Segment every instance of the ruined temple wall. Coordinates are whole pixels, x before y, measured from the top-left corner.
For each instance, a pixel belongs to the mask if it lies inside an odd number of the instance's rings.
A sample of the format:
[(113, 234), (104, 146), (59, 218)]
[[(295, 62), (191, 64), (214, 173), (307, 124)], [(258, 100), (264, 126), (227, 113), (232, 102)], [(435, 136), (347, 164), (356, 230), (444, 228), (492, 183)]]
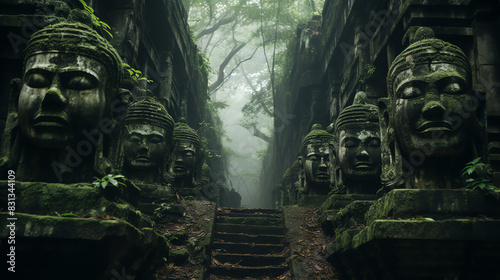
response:
[[(148, 84), (144, 81), (141, 87), (150, 89), (176, 121), (180, 116), (185, 117), (189, 125), (198, 130), (202, 121), (213, 123), (213, 116), (206, 110), (208, 78), (202, 66), (203, 61), (199, 59), (197, 48), (192, 39), (187, 22), (187, 14), (181, 0), (150, 1), (140, 0), (87, 0), (86, 3), (93, 8), (99, 19), (111, 26), (113, 37), (109, 39), (124, 61), (135, 69), (140, 70), (144, 76), (154, 81)], [(10, 79), (22, 77), (23, 51), (31, 35), (45, 25), (43, 19), (55, 16), (66, 17), (70, 8), (83, 8), (78, 0), (52, 1), (54, 0), (32, 1), (23, 0), (7, 1), (1, 0), (0, 5), (0, 36), (4, 39), (0, 40), (0, 131), (3, 131), (7, 110)], [(207, 133), (208, 148), (222, 154), (222, 147), (220, 137), (213, 133)], [(215, 171), (224, 169), (222, 160), (210, 158), (209, 163)]]
[(468, 57), (472, 67), (474, 88), (487, 92), (486, 100), (479, 100), (481, 105), (486, 106), (488, 119), (488, 133), (490, 161), (496, 170), (500, 171), (500, 74), (500, 39), (494, 33), (500, 26), (499, 1), (465, 0), (437, 0), (433, 1), (413, 0), (388, 0), (380, 1), (358, 0), (334, 0), (325, 2), (317, 39), (305, 38), (295, 45), (293, 67), (289, 78), (285, 80), (277, 92), (278, 100), (274, 107), (278, 113), (286, 107), (288, 116), (293, 116), (289, 122), (276, 121), (276, 131), (268, 160), (273, 169), (264, 169), (261, 185), (264, 190), (279, 183), (283, 174), (297, 156), (302, 138), (308, 133), (312, 124), (318, 122), (325, 126), (335, 121), (340, 111), (352, 103), (356, 92), (362, 90), (366, 92), (371, 103), (376, 104), (378, 98), (387, 96), (386, 83), (386, 75), (389, 67), (393, 60), (409, 43), (410, 37), (420, 25), (433, 28), (437, 37), (461, 47)]

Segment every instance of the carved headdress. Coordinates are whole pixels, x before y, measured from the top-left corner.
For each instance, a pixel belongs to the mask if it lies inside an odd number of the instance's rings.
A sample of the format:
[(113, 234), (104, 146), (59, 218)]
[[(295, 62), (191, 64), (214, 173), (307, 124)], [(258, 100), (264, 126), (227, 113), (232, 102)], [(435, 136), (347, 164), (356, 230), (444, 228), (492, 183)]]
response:
[(309, 144), (322, 143), (329, 143), (333, 140), (333, 136), (325, 130), (323, 128), (321, 124), (314, 124), (311, 128), (311, 132), (305, 136), (302, 142), (301, 151), (301, 155), (305, 155), (303, 154), (307, 152), (307, 147)]
[[(108, 80), (107, 87), (120, 85), (122, 76), (122, 60), (112, 45), (92, 28), (92, 20), (90, 15), (87, 11), (75, 9), (71, 11), (67, 21), (62, 22), (50, 25), (33, 34), (25, 50), (25, 61), (31, 56), (40, 53), (57, 52), (83, 55), (94, 59), (102, 63), (106, 68), (108, 75)], [(111, 94), (110, 88), (107, 88), (107, 93)]]
[(193, 129), (188, 125), (186, 123), (184, 118), (181, 118), (176, 124), (174, 128), (173, 134), (173, 138), (174, 142), (183, 141), (187, 141), (194, 144), (197, 147), (199, 147), (201, 142), (199, 137), (195, 130)]
[(353, 104), (344, 108), (338, 117), (335, 126), (335, 130), (337, 133), (344, 127), (356, 127), (354, 128), (363, 127), (376, 127), (378, 130), (379, 120), (378, 111), (378, 107), (374, 105), (367, 103), (367, 97), (365, 92), (360, 91), (356, 95)]
[[(462, 50), (458, 47), (448, 42), (435, 38), (433, 30), (427, 27), (422, 27), (417, 30), (415, 34), (411, 39), (411, 45), (408, 47), (395, 58), (389, 69), (387, 79), (387, 86), (390, 97), (393, 95), (393, 82), (398, 73), (408, 69), (411, 69), (417, 65), (435, 63), (444, 63), (456, 65), (464, 68), (470, 76), (471, 70), (470, 65), (467, 58)], [(470, 77), (466, 77), (471, 81)]]

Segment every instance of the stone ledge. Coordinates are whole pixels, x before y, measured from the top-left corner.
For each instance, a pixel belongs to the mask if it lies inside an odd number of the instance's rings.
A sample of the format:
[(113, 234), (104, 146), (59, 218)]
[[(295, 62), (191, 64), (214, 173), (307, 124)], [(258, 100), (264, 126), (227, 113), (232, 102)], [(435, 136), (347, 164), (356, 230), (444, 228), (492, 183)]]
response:
[[(64, 275), (69, 278), (76, 279), (111, 279), (113, 275), (112, 270), (120, 272), (126, 268), (128, 275), (143, 275), (149, 273), (151, 267), (168, 254), (168, 244), (165, 238), (159, 235), (150, 228), (144, 228), (140, 230), (123, 220), (108, 220), (56, 217), (16, 213), (16, 242), (15, 246), (16, 257), (16, 273), (20, 279), (37, 279), (57, 275)], [(6, 237), (10, 234), (7, 225), (11, 222), (6, 219), (11, 216), (4, 212), (0, 214), (0, 235), (4, 237), (0, 245), (1, 250), (6, 252), (8, 247)]]
[(396, 189), (391, 191), (381, 198), (370, 208), (365, 217), (368, 224), (378, 219), (391, 218), (404, 218), (422, 216), (438, 219), (469, 217), (484, 215), (491, 217), (500, 217), (500, 191), (496, 191), (494, 195), (486, 196), (481, 192), (469, 190), (427, 190), (405, 189)]

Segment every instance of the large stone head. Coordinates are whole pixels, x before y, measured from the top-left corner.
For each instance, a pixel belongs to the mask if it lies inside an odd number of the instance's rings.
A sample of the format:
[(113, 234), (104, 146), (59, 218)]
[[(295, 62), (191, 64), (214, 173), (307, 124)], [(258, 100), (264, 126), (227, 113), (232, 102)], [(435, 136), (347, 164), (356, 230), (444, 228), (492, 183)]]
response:
[(478, 100), (473, 94), (472, 86), (471, 69), (467, 58), (462, 50), (453, 44), (434, 38), (434, 32), (429, 28), (419, 28), (412, 39), (411, 45), (396, 57), (389, 70), (387, 80), (387, 85), (389, 97), (380, 100), (382, 134), (385, 134), (384, 154), (387, 154), (387, 167), (384, 171), (384, 180), (396, 182), (402, 173), (403, 159), (410, 162), (413, 166), (421, 165), (429, 159), (464, 158), (466, 154), (474, 150), (473, 146), (474, 138), (479, 137), (481, 125), (479, 121), (481, 112), (478, 108)]
[(350, 186), (346, 185), (347, 193), (357, 192), (370, 193), (375, 193), (379, 186), (381, 167), (380, 135), (378, 109), (376, 105), (367, 104), (367, 98), (365, 92), (357, 92), (353, 105), (347, 107), (342, 111), (337, 119), (335, 127), (336, 135), (336, 156), (337, 164), (341, 171), (341, 176), (351, 181), (371, 181), (375, 184), (364, 183), (366, 189), (362, 190), (350, 191)]
[(132, 104), (124, 121), (124, 127), (121, 140), (123, 146), (124, 166), (129, 170), (133, 169), (139, 171), (144, 172), (148, 170), (153, 170), (161, 173), (165, 171), (168, 161), (168, 156), (171, 148), (172, 136), (174, 122), (172, 118), (168, 113), (164, 106), (152, 98), (148, 98)]
[(184, 119), (182, 117), (176, 124), (174, 128), (173, 135), (174, 150), (173, 153), (173, 162), (170, 167), (171, 173), (175, 174), (175, 179), (192, 182), (195, 178), (194, 177), (197, 168), (200, 161), (200, 138), (194, 130), (186, 124)]
[(320, 124), (314, 124), (311, 131), (303, 140), (301, 149), (302, 165), (307, 180), (312, 186), (327, 190), (330, 184), (331, 172), (330, 155), (332, 151), (332, 144), (333, 136), (323, 129)]
[(18, 102), (19, 121), (21, 132), (28, 141), (37, 146), (49, 148), (60, 148), (65, 146), (79, 138), (84, 130), (88, 131), (98, 128), (100, 121), (105, 117), (111, 117), (110, 103), (113, 98), (120, 83), (122, 62), (119, 56), (110, 43), (86, 24), (71, 20), (77, 18), (81, 21), (86, 21), (91, 24), (90, 15), (83, 11), (73, 10), (69, 21), (48, 26), (33, 34), (26, 49), (23, 83)]

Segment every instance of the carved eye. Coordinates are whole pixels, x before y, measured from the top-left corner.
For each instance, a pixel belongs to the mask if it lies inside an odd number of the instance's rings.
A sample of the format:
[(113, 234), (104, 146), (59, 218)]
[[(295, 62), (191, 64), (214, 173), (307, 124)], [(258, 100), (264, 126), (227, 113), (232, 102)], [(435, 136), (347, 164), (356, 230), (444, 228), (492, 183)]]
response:
[(346, 141), (344, 142), (344, 146), (348, 148), (356, 147), (358, 146), (357, 143), (351, 140)]
[(140, 142), (141, 140), (138, 136), (132, 135), (134, 136), (130, 136), (130, 138), (129, 138), (131, 142)]
[(420, 89), (416, 87), (412, 86), (407, 86), (409, 87), (405, 87), (403, 91), (401, 93), (401, 98), (407, 99), (412, 98), (414, 98), (420, 96), (422, 93)]
[(95, 78), (87, 74), (79, 74), (75, 75), (71, 75), (69, 78), (68, 76), (67, 84), (67, 88), (73, 90), (87, 90), (92, 89), (96, 87), (98, 82)]
[(368, 146), (371, 147), (379, 147), (380, 145), (380, 140), (378, 139), (373, 139), (369, 141)]
[(164, 140), (159, 136), (155, 136), (150, 138), (149, 137), (149, 142), (155, 144), (160, 143)]
[(462, 88), (460, 84), (455, 82), (456, 83), (451, 83), (447, 85), (443, 88), (443, 93), (448, 94), (462, 94), (463, 92)]
[(307, 158), (312, 161), (317, 161), (318, 159), (318, 157), (314, 155), (310, 156)]
[(27, 75), (26, 80), (26, 84), (31, 87), (34, 88), (43, 88), (50, 87), (51, 83), (50, 78), (47, 74), (39, 73), (32, 73)]
[(194, 153), (190, 151), (186, 151), (188, 152), (185, 152), (185, 156), (189, 157), (193, 157), (194, 155)]

